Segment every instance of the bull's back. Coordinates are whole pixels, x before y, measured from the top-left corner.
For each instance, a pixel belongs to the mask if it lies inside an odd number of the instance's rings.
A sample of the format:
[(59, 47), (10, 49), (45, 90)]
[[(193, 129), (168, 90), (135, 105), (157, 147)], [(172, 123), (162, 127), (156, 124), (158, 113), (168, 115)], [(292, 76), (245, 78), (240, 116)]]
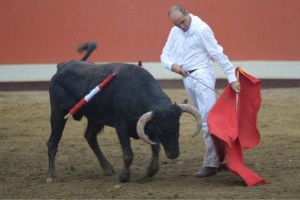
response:
[(103, 75), (103, 79), (107, 77), (112, 73), (116, 73), (116, 75), (108, 85), (93, 98), (91, 102), (87, 108), (91, 108), (92, 111), (97, 106), (98, 111), (102, 113), (106, 113), (108, 115), (113, 115), (112, 117), (118, 116), (128, 118), (134, 118), (136, 119), (146, 112), (150, 111), (157, 107), (166, 107), (172, 104), (168, 96), (162, 91), (157, 82), (151, 74), (147, 71), (139, 66), (127, 64), (119, 63), (110, 63), (112, 64), (103, 65), (98, 68)]
[(141, 67), (132, 64), (116, 63), (102, 64), (102, 65), (85, 62), (71, 61), (71, 62), (59, 65), (57, 72), (52, 78), (50, 82), (50, 91), (52, 89), (51, 85), (59, 85), (63, 88), (69, 93), (73, 94), (74, 97), (81, 96), (86, 94), (92, 89), (100, 83), (112, 73), (116, 73), (115, 77), (109, 85), (114, 85), (109, 89), (115, 92), (122, 90), (125, 94), (127, 90), (137, 90), (142, 93), (146, 93), (156, 96), (156, 95), (160, 96), (161, 90), (156, 81), (150, 73)]
[(156, 107), (154, 106), (163, 107), (171, 104), (170, 100), (167, 96), (161, 89), (151, 74), (144, 69), (138, 66), (129, 64), (119, 63), (102, 64), (102, 65), (85, 62), (73, 61), (62, 65), (58, 68), (57, 72), (53, 77), (50, 84), (50, 97), (59, 99), (58, 103), (66, 102), (66, 109), (69, 109), (78, 102), (94, 88), (111, 74), (116, 72), (116, 75), (111, 82), (106, 85), (99, 93), (95, 95), (92, 99), (81, 111), (84, 114), (96, 118), (115, 118), (116, 116), (125, 117), (138, 117), (142, 114)]

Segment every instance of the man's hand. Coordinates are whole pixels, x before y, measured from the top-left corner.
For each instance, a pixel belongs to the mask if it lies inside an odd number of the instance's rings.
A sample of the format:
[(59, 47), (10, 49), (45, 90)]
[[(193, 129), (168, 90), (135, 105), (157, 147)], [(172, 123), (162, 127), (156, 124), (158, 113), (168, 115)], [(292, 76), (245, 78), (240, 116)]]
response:
[(187, 75), (187, 73), (182, 69), (180, 65), (176, 64), (172, 64), (172, 68), (171, 66), (172, 71), (181, 75), (184, 77), (188, 76)]
[(234, 81), (236, 82), (233, 82), (230, 84), (232, 88), (235, 92), (239, 93), (241, 89), (239, 81)]

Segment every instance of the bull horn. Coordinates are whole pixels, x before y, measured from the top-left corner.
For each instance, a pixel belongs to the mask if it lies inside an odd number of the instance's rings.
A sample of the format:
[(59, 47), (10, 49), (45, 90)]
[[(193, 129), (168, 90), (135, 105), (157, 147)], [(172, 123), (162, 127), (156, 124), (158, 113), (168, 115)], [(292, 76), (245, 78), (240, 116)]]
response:
[(196, 129), (193, 134), (192, 136), (194, 137), (198, 134), (199, 134), (200, 131), (202, 126), (202, 118), (199, 112), (194, 106), (187, 104), (178, 104), (178, 105), (181, 109), (183, 112), (187, 112), (191, 114), (195, 117), (197, 124)]
[(142, 115), (139, 119), (137, 123), (137, 128), (136, 126), (137, 133), (140, 138), (141, 139), (145, 142), (152, 145), (156, 145), (156, 143), (150, 140), (148, 136), (145, 134), (144, 129), (145, 125), (152, 119), (153, 112), (151, 111), (149, 112), (148, 112)]

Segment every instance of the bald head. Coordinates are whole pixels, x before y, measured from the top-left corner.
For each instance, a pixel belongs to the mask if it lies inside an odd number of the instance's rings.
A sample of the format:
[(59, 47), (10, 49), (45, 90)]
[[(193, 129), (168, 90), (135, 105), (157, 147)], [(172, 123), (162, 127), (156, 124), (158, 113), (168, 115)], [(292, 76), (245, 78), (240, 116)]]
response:
[(188, 13), (186, 9), (180, 5), (173, 5), (169, 10), (168, 14), (169, 18), (174, 12), (179, 12), (183, 14), (183, 15), (187, 15)]
[(183, 30), (184, 32), (188, 30), (190, 26), (191, 20), (190, 16), (188, 14), (187, 10), (183, 7), (180, 5), (173, 5), (169, 10), (168, 15), (171, 22), (176, 26)]

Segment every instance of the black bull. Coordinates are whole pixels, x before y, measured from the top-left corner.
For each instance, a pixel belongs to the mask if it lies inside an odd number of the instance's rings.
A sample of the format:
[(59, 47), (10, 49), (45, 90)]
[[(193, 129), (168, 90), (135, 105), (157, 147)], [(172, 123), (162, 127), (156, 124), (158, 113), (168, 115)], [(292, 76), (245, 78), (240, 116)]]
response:
[(117, 74), (110, 83), (97, 94), (83, 107), (72, 117), (76, 120), (80, 120), (84, 115), (87, 119), (87, 127), (84, 135), (89, 145), (98, 159), (105, 175), (113, 175), (115, 172), (112, 166), (101, 151), (97, 141), (97, 134), (102, 130), (105, 125), (114, 127), (118, 136), (123, 154), (124, 167), (118, 177), (120, 182), (127, 182), (130, 178), (130, 166), (133, 160), (134, 155), (130, 143), (130, 138), (141, 139), (146, 142), (151, 144), (152, 154), (151, 160), (144, 177), (152, 177), (159, 169), (158, 158), (159, 160), (160, 143), (164, 148), (166, 155), (169, 159), (174, 159), (178, 157), (180, 153), (179, 148), (179, 129), (180, 125), (179, 120), (182, 112), (187, 112), (193, 114), (197, 121), (197, 126), (194, 134), (199, 133), (201, 126), (201, 118), (199, 112), (194, 107), (187, 104), (172, 104), (171, 100), (162, 90), (151, 74), (141, 67), (136, 65), (120, 63), (102, 64), (94, 64), (84, 61), (71, 61), (71, 62), (59, 64), (56, 74), (51, 78), (49, 89), (51, 108), (51, 133), (48, 144), (49, 167), (46, 181), (51, 181), (55, 174), (55, 157), (66, 121), (64, 117), (74, 105), (109, 75), (116, 71)]

